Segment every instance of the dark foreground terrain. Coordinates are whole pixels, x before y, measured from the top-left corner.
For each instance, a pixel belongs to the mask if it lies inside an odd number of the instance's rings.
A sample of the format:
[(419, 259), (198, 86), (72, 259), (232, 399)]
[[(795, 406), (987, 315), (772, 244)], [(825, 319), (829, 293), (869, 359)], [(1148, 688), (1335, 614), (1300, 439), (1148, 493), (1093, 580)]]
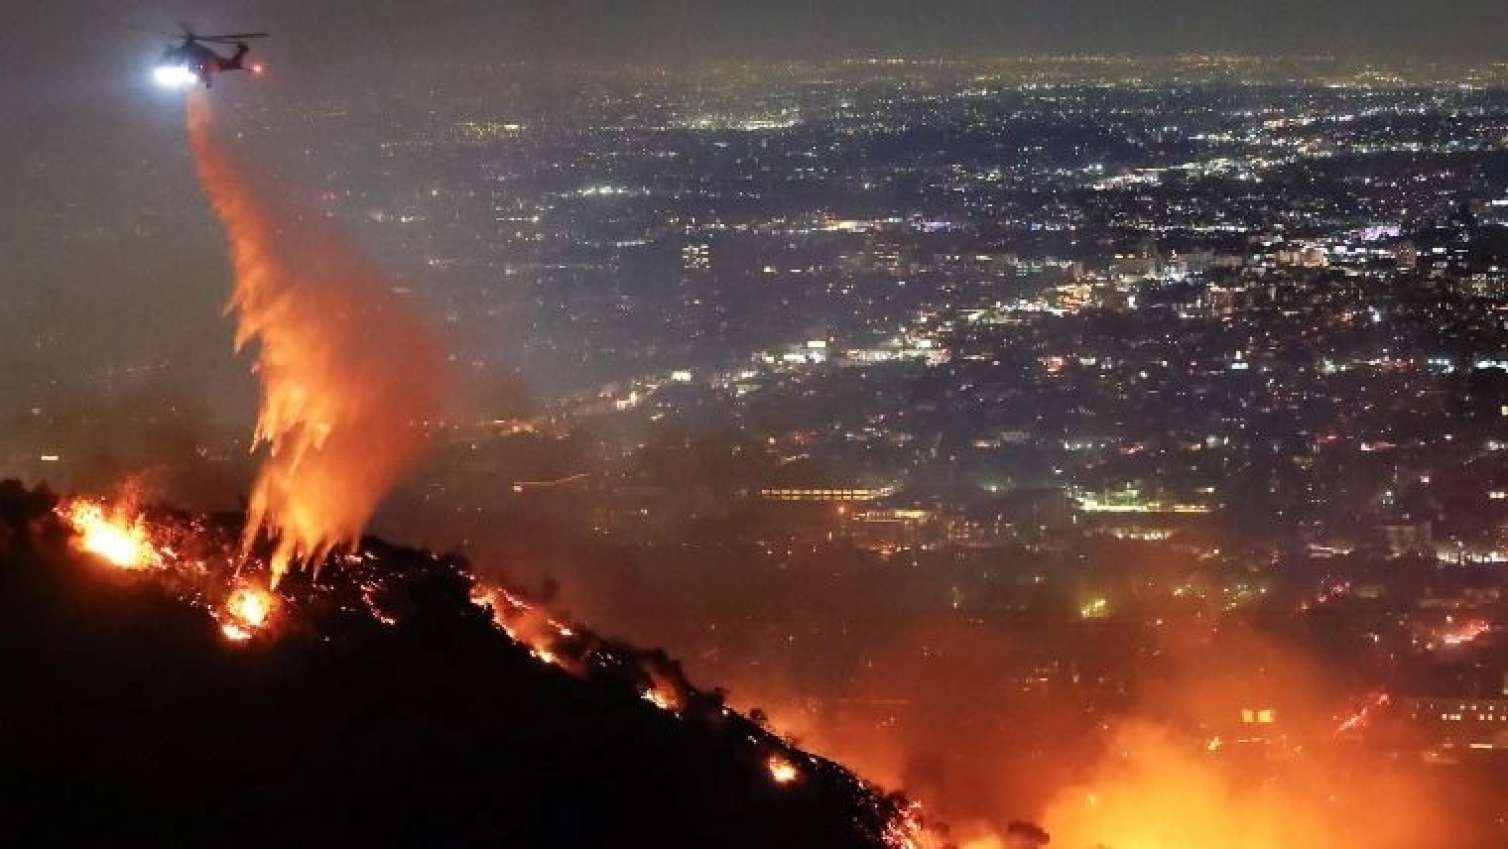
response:
[[(281, 590), (289, 611), (276, 634), (242, 643), (227, 641), (190, 592), (149, 573), (120, 571), (73, 549), (50, 495), (0, 483), (0, 758), (0, 828), (6, 845), (367, 845), (868, 847), (884, 845), (904, 803), (878, 794), (835, 765), (800, 753), (743, 717), (723, 709), (718, 694), (691, 691), (679, 712), (663, 710), (642, 698), (644, 654), (605, 640), (594, 643), (589, 671), (570, 674), (542, 663), (493, 626), (488, 611), (471, 602), (464, 563), (368, 541), (364, 565), (327, 569), (317, 584), (292, 577)], [(799, 765), (799, 779), (774, 782), (767, 761), (774, 754)], [(358, 603), (376, 591), (397, 624), (376, 622)]]

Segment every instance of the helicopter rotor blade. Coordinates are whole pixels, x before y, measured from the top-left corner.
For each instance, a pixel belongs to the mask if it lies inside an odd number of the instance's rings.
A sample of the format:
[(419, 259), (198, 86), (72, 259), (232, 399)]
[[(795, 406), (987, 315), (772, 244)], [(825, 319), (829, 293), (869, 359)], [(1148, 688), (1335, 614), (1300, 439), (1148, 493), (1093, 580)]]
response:
[(219, 42), (231, 42), (249, 39), (269, 37), (269, 33), (261, 32), (253, 32), (249, 33), (235, 33), (200, 36), (194, 36), (197, 41)]
[(128, 30), (171, 39), (179, 39), (183, 35), (176, 33), (171, 33), (140, 26), (128, 24), (119, 24), (120, 27)]

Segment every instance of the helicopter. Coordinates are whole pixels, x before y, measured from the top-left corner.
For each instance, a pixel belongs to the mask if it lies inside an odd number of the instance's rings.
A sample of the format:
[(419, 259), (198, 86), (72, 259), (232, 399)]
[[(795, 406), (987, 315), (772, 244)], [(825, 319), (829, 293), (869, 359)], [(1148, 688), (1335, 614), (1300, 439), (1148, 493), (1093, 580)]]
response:
[[(229, 71), (247, 71), (254, 74), (262, 74), (263, 66), (259, 63), (250, 63), (246, 61), (250, 49), (247, 40), (269, 37), (266, 32), (254, 32), (207, 35), (197, 35), (187, 23), (180, 23), (182, 34), (168, 34), (169, 38), (181, 39), (181, 43), (171, 45), (165, 50), (154, 71), (154, 76), (158, 83), (170, 87), (181, 87), (201, 82), (208, 90), (217, 74)], [(231, 45), (236, 49), (232, 55), (225, 56), (209, 45)]]

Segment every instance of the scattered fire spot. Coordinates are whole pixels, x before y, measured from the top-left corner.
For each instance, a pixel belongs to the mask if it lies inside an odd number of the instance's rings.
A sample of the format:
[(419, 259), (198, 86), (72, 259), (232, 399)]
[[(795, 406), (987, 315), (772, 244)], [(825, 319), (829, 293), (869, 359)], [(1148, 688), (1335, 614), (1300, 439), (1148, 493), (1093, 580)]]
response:
[(1386, 692), (1380, 692), (1372, 695), (1357, 709), (1342, 720), (1334, 733), (1338, 736), (1360, 730), (1368, 726), (1375, 713), (1388, 706), (1391, 702), (1391, 696)]
[(222, 633), (226, 638), (237, 642), (246, 641), (266, 625), (275, 604), (275, 600), (271, 593), (263, 589), (252, 587), (241, 587), (232, 592), (225, 604), (224, 611), (225, 618), (221, 624)]
[(649, 702), (658, 708), (665, 711), (674, 712), (678, 709), (678, 702), (673, 695), (656, 688), (651, 688), (643, 692), (643, 699)]
[(158, 565), (160, 558), (150, 539), (146, 525), (140, 516), (128, 517), (118, 508), (106, 509), (102, 503), (80, 499), (71, 501), (60, 507), (59, 511), (78, 535), (77, 545), (83, 550), (99, 557), (119, 568), (130, 570), (143, 569)]
[(766, 763), (772, 779), (776, 784), (783, 785), (793, 783), (798, 779), (800, 774), (795, 765), (781, 755), (772, 755)]

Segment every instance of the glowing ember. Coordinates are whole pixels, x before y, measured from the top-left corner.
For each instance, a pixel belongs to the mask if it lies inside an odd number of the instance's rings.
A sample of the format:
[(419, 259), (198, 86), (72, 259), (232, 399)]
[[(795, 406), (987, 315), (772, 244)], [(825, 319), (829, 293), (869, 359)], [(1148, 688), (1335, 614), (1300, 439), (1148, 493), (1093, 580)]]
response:
[(1491, 629), (1490, 625), (1480, 620), (1470, 620), (1440, 635), (1440, 643), (1445, 646), (1457, 646), (1472, 642), (1484, 634), (1488, 633)]
[(767, 764), (772, 780), (777, 784), (783, 785), (792, 783), (799, 778), (799, 773), (795, 765), (781, 755), (773, 755), (768, 759)]
[(1337, 736), (1362, 729), (1369, 725), (1374, 713), (1390, 704), (1391, 699), (1388, 693), (1380, 692), (1370, 697), (1354, 712), (1342, 720), (1335, 732)]
[(469, 601), (476, 606), (493, 612), (495, 618), (497, 604), (494, 591), (490, 588), (480, 584), (473, 584), (469, 594)]
[(1350, 581), (1334, 581), (1323, 585), (1312, 598), (1301, 601), (1298, 607), (1299, 612), (1306, 612), (1315, 607), (1326, 605), (1337, 599), (1347, 596), (1351, 592), (1352, 586)]
[(108, 511), (99, 503), (75, 499), (59, 510), (78, 535), (78, 547), (93, 554), (122, 569), (144, 569), (158, 564), (161, 559), (151, 542), (146, 526), (141, 517), (127, 518), (117, 510)]
[(222, 634), (228, 639), (237, 642), (249, 640), (253, 633), (232, 622), (226, 622), (221, 625)]
[(921, 819), (921, 805), (913, 801), (905, 807), (888, 823), (882, 836), (883, 843), (893, 849), (916, 849), (924, 845), (931, 845)]
[(673, 695), (655, 688), (645, 690), (642, 696), (644, 700), (663, 710), (674, 712), (678, 709), (678, 702)]

